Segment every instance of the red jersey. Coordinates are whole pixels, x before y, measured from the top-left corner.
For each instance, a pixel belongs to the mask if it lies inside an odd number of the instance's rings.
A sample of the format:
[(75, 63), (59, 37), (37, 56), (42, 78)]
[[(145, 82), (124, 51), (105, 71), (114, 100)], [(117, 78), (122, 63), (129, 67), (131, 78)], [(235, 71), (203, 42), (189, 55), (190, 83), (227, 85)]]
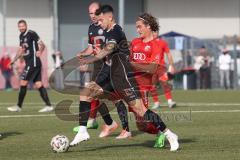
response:
[(135, 38), (131, 43), (131, 54), (130, 59), (132, 62), (141, 63), (156, 63), (161, 65), (165, 65), (164, 56), (164, 54), (169, 54), (169, 48), (167, 42), (161, 39), (157, 38), (145, 43), (146, 42), (143, 42), (142, 38)]

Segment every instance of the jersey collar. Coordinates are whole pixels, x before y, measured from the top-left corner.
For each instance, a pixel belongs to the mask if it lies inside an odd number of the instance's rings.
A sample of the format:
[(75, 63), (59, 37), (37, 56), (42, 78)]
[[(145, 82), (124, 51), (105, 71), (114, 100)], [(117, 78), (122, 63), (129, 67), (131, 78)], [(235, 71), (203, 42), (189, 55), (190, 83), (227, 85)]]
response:
[(116, 24), (115, 22), (112, 27), (105, 32), (108, 32), (113, 29)]
[(27, 36), (25, 35), (27, 34), (29, 30), (26, 30), (24, 34), (23, 35), (23, 36)]

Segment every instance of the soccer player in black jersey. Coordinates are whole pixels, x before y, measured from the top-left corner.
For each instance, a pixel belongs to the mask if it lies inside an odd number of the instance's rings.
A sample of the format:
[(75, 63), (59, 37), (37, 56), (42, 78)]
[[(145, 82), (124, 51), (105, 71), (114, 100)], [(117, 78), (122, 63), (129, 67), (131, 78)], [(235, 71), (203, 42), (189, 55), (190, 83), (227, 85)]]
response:
[[(144, 121), (150, 122), (161, 132), (165, 135), (169, 142), (171, 147), (170, 151), (176, 151), (179, 147), (178, 136), (168, 129), (165, 124), (159, 116), (155, 113), (145, 107), (143, 102), (137, 89), (136, 83), (134, 78), (128, 78), (128, 73), (132, 72), (131, 65), (128, 60), (129, 51), (126, 44), (127, 40), (124, 32), (123, 32), (121, 27), (117, 24), (115, 22), (113, 14), (113, 8), (109, 5), (105, 5), (96, 11), (96, 13), (99, 17), (99, 22), (102, 28), (106, 30), (105, 40), (106, 46), (102, 49), (96, 48), (95, 51), (97, 54), (91, 58), (83, 58), (79, 60), (83, 64), (92, 63), (97, 60), (105, 58), (106, 59), (106, 63), (110, 65), (110, 81), (106, 81), (105, 83), (111, 84), (115, 92), (117, 92), (128, 104), (131, 108), (138, 116), (143, 117)], [(104, 86), (100, 86), (104, 92)], [(100, 84), (95, 84), (96, 88)]]
[(40, 93), (41, 98), (42, 98), (45, 103), (46, 106), (40, 110), (38, 111), (41, 112), (49, 112), (53, 110), (54, 109), (51, 105), (47, 92), (42, 83), (41, 76), (41, 69), (42, 65), (41, 62), (40, 57), (44, 50), (45, 46), (43, 42), (39, 37), (37, 33), (31, 30), (28, 30), (26, 21), (21, 19), (18, 23), (18, 28), (20, 32), (20, 37), (19, 35), (20, 42), (20, 46), (17, 53), (15, 60), (19, 57), (21, 56), (24, 58), (25, 62), (26, 65), (22, 74), (20, 78), (21, 78), (20, 84), (20, 88), (17, 105), (12, 107), (10, 107), (6, 108), (10, 111), (14, 111), (17, 112), (21, 111), (23, 102), (27, 91), (27, 86), (29, 81), (32, 80), (35, 84)]
[[(89, 55), (95, 55), (94, 48), (102, 48), (105, 42), (105, 32), (98, 23), (97, 18), (94, 12), (100, 7), (100, 3), (94, 2), (89, 5), (89, 15), (93, 23), (89, 26), (88, 33), (88, 47), (84, 50), (78, 54), (79, 57)], [(82, 141), (89, 139), (89, 135), (87, 131), (87, 121), (89, 118), (89, 114), (92, 98), (90, 100), (88, 96), (80, 95), (80, 102), (79, 107), (80, 117), (79, 122), (78, 133), (70, 145), (74, 145)], [(98, 137), (106, 137), (117, 128), (117, 122), (113, 121), (110, 115), (107, 107), (105, 103), (101, 103), (96, 109), (100, 112), (106, 125), (104, 125), (103, 130)], [(122, 101), (119, 100), (114, 102), (115, 105), (119, 114), (119, 117), (122, 123), (122, 127), (123, 129), (120, 135), (115, 138), (120, 139), (131, 137), (131, 132), (129, 131), (127, 111), (126, 107)], [(104, 83), (106, 79), (109, 79), (109, 73), (110, 67), (104, 64), (104, 61), (100, 59), (100, 60), (93, 63), (94, 67), (92, 77), (92, 81), (95, 81), (97, 83)], [(100, 74), (98, 73), (103, 72), (107, 74)]]

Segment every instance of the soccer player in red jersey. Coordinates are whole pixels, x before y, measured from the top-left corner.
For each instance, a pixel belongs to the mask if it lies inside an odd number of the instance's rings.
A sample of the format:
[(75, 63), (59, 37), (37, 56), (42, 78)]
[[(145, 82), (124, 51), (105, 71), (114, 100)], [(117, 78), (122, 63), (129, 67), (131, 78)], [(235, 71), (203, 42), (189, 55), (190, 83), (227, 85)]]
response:
[[(174, 70), (173, 61), (169, 51), (167, 43), (163, 40), (157, 38), (155, 33), (158, 32), (158, 24), (155, 19), (155, 18), (150, 15), (146, 13), (138, 17), (136, 24), (137, 31), (141, 37), (132, 40), (130, 48), (131, 53), (130, 56), (130, 61), (133, 65), (135, 70), (134, 71), (134, 76), (139, 86), (140, 93), (146, 107), (148, 109), (148, 93), (153, 91), (155, 101), (158, 100), (157, 93), (155, 85), (156, 82), (160, 81), (162, 86), (165, 93), (169, 95), (171, 88), (166, 82), (168, 78), (166, 71), (164, 59), (164, 54), (166, 53), (168, 57), (169, 61), (169, 67), (172, 73)], [(153, 134), (157, 132), (156, 128), (150, 123), (147, 123), (142, 120), (141, 117), (136, 116), (137, 122), (137, 127), (141, 130)], [(142, 65), (148, 67), (148, 65), (156, 65), (155, 69), (147, 72), (139, 68), (136, 64)], [(162, 142), (164, 138), (159, 138), (159, 142), (156, 142), (155, 147), (158, 147), (164, 145)]]
[[(149, 23), (145, 20), (138, 18), (137, 23), (136, 21), (137, 32), (139, 33), (140, 37), (135, 39), (131, 42), (131, 53), (132, 53), (130, 57), (131, 62), (138, 63), (152, 64), (154, 63), (159, 65), (158, 70), (153, 77), (151, 75), (147, 74), (141, 75), (141, 73), (137, 72), (136, 78), (138, 83), (140, 84), (140, 89), (143, 91), (142, 95), (147, 95), (143, 92), (150, 92), (152, 94), (155, 104), (152, 109), (155, 109), (159, 107), (159, 102), (156, 89), (155, 84), (153, 84), (153, 80), (155, 82), (160, 81), (162, 87), (165, 95), (168, 101), (169, 107), (173, 107), (176, 103), (172, 101), (171, 88), (166, 82), (169, 79), (167, 75), (164, 58), (164, 57), (166, 53), (169, 63), (169, 67), (168, 72), (173, 73), (174, 73), (173, 59), (169, 51), (169, 49), (167, 43), (163, 40), (156, 37), (156, 32), (158, 32), (158, 30), (154, 31), (141, 24), (145, 23)], [(148, 17), (150, 22), (151, 21), (150, 17)], [(148, 13), (144, 15), (147, 17)], [(147, 106), (147, 100), (145, 100)], [(140, 74), (141, 76), (138, 75)]]

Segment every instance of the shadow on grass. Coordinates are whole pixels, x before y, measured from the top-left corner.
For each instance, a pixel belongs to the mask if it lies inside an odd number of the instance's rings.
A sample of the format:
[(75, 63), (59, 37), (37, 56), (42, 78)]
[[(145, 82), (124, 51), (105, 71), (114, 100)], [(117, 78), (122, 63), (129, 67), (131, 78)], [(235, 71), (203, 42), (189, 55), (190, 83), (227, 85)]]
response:
[[(129, 148), (134, 147), (142, 147), (155, 149), (157, 148), (153, 148), (153, 146), (155, 142), (154, 140), (147, 140), (142, 143), (128, 144), (121, 144), (111, 145), (113, 144), (109, 145), (101, 146), (92, 147), (88, 149), (84, 149), (84, 147), (80, 147), (84, 150), (72, 151), (71, 151), (71, 147), (68, 152), (83, 152), (89, 151), (90, 152), (102, 150), (113, 148), (119, 148), (119, 149), (127, 147)], [(186, 139), (179, 139), (180, 147), (180, 151), (181, 149), (181, 144), (186, 143), (193, 143), (197, 141), (194, 139), (188, 139), (184, 138)], [(165, 147), (162, 149), (159, 150), (169, 150), (170, 146), (169, 146), (168, 142), (166, 142)], [(158, 147), (157, 149), (159, 149)]]
[(23, 134), (24, 133), (18, 132), (3, 132), (5, 133), (0, 133), (1, 135), (0, 139), (4, 139), (11, 136), (15, 136)]

